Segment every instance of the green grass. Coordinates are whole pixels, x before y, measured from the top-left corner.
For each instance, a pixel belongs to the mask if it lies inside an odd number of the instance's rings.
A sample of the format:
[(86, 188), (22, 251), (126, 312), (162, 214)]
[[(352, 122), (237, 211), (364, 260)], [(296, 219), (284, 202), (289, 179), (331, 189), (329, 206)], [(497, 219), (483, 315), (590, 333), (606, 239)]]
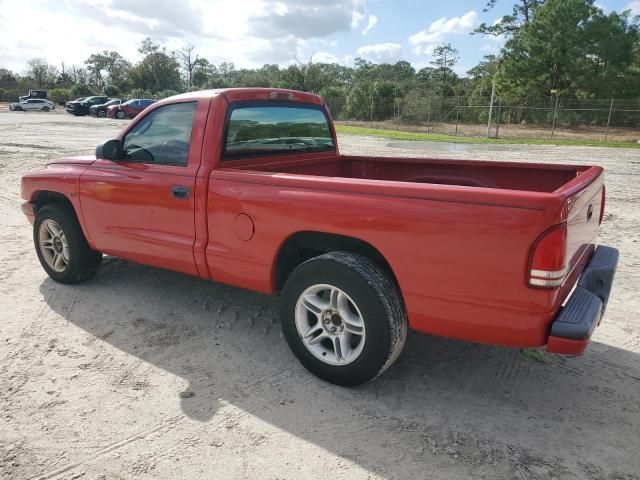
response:
[(632, 142), (611, 141), (606, 143), (602, 141), (586, 140), (577, 140), (557, 139), (553, 140), (545, 139), (530, 139), (520, 138), (498, 139), (492, 139), (480, 137), (467, 137), (439, 134), (412, 132), (341, 125), (336, 125), (336, 133), (345, 134), (375, 136), (398, 140), (423, 141), (442, 142), (472, 144), (503, 144), (536, 145), (581, 146), (620, 148), (640, 148), (640, 144)]

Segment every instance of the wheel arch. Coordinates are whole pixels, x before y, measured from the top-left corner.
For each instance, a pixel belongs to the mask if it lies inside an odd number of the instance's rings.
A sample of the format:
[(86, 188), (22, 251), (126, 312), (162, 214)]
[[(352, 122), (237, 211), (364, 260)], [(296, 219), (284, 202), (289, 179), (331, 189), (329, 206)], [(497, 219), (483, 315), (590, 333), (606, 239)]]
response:
[(56, 204), (63, 206), (73, 213), (80, 226), (81, 230), (89, 244), (93, 247), (90, 237), (87, 233), (83, 220), (78, 209), (67, 195), (56, 191), (46, 190), (36, 190), (31, 196), (31, 202), (35, 205), (34, 212), (35, 214), (43, 207), (47, 205)]
[(31, 197), (31, 202), (35, 204), (35, 210), (37, 211), (46, 205), (54, 203), (60, 204), (71, 209), (78, 218), (77, 213), (73, 204), (69, 198), (65, 194), (58, 192), (46, 190), (38, 190), (40, 191), (35, 191)]
[(280, 292), (289, 276), (298, 265), (310, 259), (332, 251), (340, 251), (360, 254), (372, 261), (387, 273), (400, 292), (399, 283), (394, 271), (387, 259), (377, 248), (362, 239), (345, 235), (313, 231), (300, 231), (289, 236), (282, 244), (275, 258), (272, 274), (272, 279), (275, 293)]

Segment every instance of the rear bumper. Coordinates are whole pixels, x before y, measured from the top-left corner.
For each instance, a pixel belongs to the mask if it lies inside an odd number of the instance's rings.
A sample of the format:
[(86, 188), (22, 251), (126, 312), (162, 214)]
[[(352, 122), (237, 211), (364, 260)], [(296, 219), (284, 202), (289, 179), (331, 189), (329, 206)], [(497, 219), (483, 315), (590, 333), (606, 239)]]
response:
[(552, 323), (546, 349), (551, 353), (571, 355), (580, 355), (586, 348), (593, 332), (600, 322), (605, 312), (611, 291), (619, 257), (619, 253), (617, 249), (600, 245), (595, 251), (590, 261), (580, 277), (574, 291)]

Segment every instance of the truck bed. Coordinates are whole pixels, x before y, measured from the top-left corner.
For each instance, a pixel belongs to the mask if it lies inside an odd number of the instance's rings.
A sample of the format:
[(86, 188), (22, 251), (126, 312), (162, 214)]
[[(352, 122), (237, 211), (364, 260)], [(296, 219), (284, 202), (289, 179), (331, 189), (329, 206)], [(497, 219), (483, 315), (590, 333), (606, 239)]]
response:
[(486, 188), (539, 192), (554, 192), (578, 176), (590, 167), (524, 163), (485, 162), (414, 158), (342, 156), (330, 158), (306, 159), (249, 162), (237, 167), (243, 169), (266, 172), (345, 178), (364, 180), (373, 180)]
[[(208, 203), (236, 211), (248, 205), (249, 191), (256, 232), (266, 231), (260, 242), (291, 236), (298, 231), (314, 231), (322, 217), (324, 231), (356, 237), (363, 236), (394, 266), (407, 306), (411, 328), (421, 332), (483, 342), (525, 346), (540, 346), (546, 341), (549, 325), (593, 253), (603, 206), (603, 176), (601, 167), (506, 162), (323, 155), (311, 154), (248, 159), (226, 163), (213, 172)], [(237, 245), (232, 233), (221, 235), (221, 231), (232, 231), (233, 226), (209, 217), (210, 235), (217, 238), (209, 249), (212, 276), (230, 283), (246, 282), (250, 272), (255, 273), (266, 252), (245, 243)], [(567, 274), (561, 288), (549, 290), (531, 288), (526, 281), (529, 257), (537, 238), (553, 226), (565, 224), (567, 232)], [(270, 291), (272, 284), (255, 284), (254, 290)], [(244, 264), (228, 260), (242, 254)]]

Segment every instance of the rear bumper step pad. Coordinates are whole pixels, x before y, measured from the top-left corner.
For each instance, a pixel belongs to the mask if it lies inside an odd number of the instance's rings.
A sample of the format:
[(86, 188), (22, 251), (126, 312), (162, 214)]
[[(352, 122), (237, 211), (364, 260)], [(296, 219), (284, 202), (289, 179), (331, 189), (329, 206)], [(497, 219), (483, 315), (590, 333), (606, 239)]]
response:
[(600, 245), (594, 253), (589, 263), (580, 277), (573, 293), (552, 323), (547, 345), (547, 352), (574, 355), (579, 355), (585, 350), (593, 332), (600, 322), (605, 311), (611, 291), (619, 257), (619, 253), (617, 249)]

